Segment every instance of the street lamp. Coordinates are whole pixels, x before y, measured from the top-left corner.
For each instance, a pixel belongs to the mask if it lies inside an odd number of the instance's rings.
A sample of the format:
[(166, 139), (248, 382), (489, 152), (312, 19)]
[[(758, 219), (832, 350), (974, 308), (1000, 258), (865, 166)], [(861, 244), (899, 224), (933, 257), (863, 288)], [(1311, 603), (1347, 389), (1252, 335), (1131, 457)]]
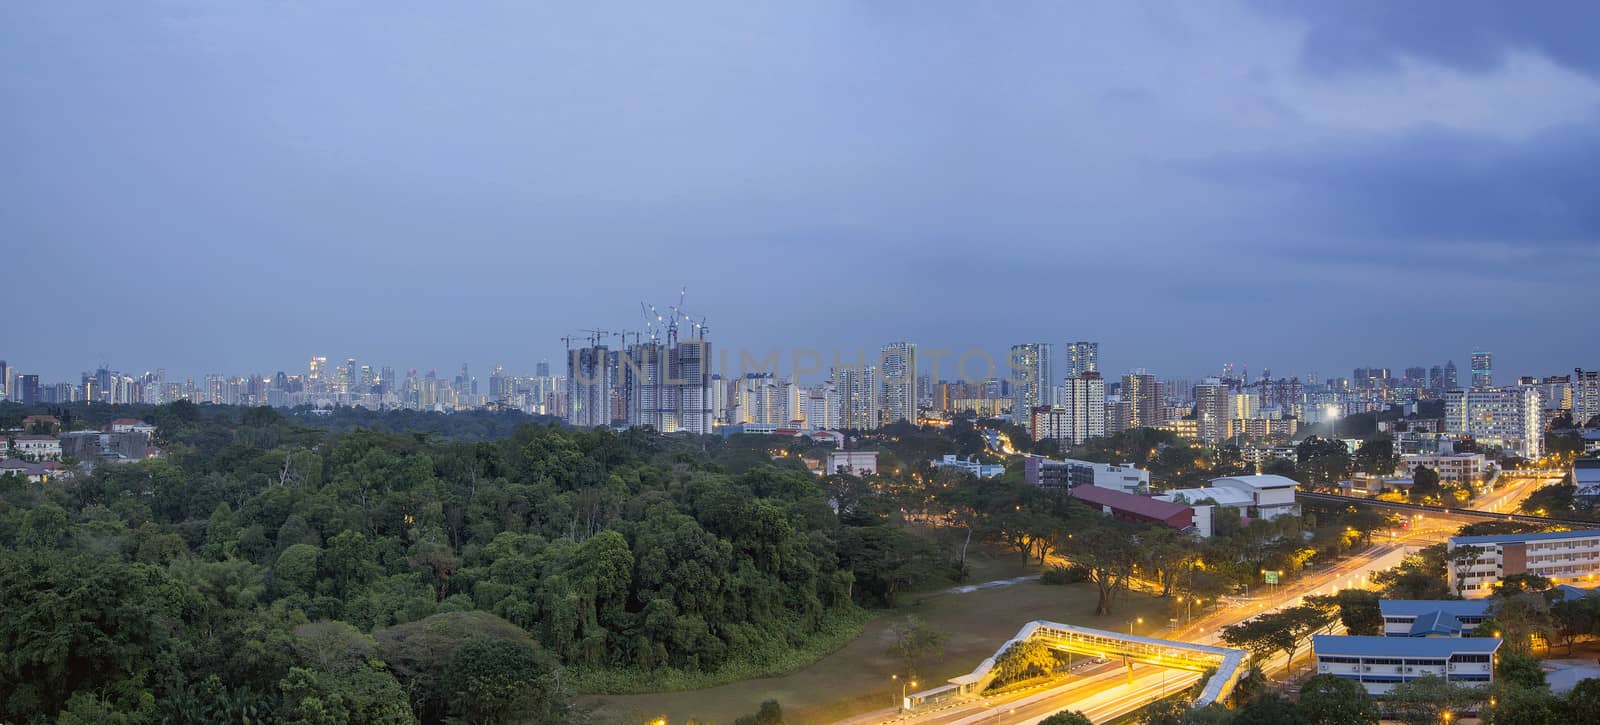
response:
[(897, 675), (891, 675), (891, 679), (899, 681), (901, 686), (900, 697), (896, 705), (897, 711), (903, 712), (905, 708), (904, 704), (907, 687), (916, 687), (918, 683), (914, 680), (900, 680)]
[(1129, 625), (1129, 634), (1131, 637), (1134, 633), (1134, 627), (1135, 623), (1142, 625), (1143, 621), (1142, 617), (1139, 617), (1134, 620), (1130, 620)]

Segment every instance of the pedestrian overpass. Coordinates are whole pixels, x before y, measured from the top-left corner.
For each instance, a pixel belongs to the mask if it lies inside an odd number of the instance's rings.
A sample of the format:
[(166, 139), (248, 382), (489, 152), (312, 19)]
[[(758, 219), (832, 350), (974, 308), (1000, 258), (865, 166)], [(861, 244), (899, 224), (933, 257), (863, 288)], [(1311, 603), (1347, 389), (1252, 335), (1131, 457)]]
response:
[(1000, 646), (994, 655), (984, 660), (971, 673), (949, 679), (950, 685), (925, 692), (905, 704), (911, 706), (922, 701), (981, 692), (997, 676), (996, 661), (1011, 645), (1031, 640), (1041, 641), (1054, 649), (1102, 658), (1121, 658), (1130, 662), (1139, 662), (1158, 666), (1200, 672), (1213, 668), (1216, 672), (1205, 684), (1194, 704), (1199, 707), (1218, 701), (1229, 695), (1244, 669), (1246, 653), (1242, 650), (1125, 634), (1039, 620), (1026, 623), (1014, 637)]

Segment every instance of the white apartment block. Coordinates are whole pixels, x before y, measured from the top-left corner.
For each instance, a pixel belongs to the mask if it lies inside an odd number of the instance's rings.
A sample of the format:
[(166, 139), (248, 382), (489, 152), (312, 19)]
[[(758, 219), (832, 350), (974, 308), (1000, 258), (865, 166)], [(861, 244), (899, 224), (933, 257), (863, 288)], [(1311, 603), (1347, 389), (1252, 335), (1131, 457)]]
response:
[(46, 435), (19, 435), (11, 439), (11, 447), (19, 457), (32, 461), (47, 460), (57, 460), (61, 458), (62, 450), (60, 441), (56, 436)]
[(1432, 454), (1404, 455), (1396, 473), (1400, 475), (1411, 476), (1418, 467), (1425, 467), (1436, 472), (1442, 481), (1461, 483), (1482, 483), (1488, 472), (1489, 463), (1487, 457), (1480, 453), (1440, 453)]
[(1499, 446), (1519, 456), (1534, 458), (1543, 454), (1542, 404), (1537, 385), (1449, 391), (1445, 394), (1446, 431), (1453, 434), (1471, 436), (1478, 442)]
[[(1449, 586), (1467, 599), (1492, 595), (1494, 585), (1507, 576), (1526, 573), (1545, 577), (1556, 583), (1579, 581), (1587, 582), (1600, 575), (1600, 530), (1575, 531), (1460, 537), (1449, 538), (1447, 548), (1450, 553), (1448, 564)], [(1472, 547), (1477, 555), (1468, 557), (1466, 547)]]
[(895, 342), (883, 346), (880, 351), (881, 392), (880, 411), (885, 424), (903, 420), (916, 423), (918, 419), (916, 388), (917, 375), (916, 354), (916, 344), (909, 342)]

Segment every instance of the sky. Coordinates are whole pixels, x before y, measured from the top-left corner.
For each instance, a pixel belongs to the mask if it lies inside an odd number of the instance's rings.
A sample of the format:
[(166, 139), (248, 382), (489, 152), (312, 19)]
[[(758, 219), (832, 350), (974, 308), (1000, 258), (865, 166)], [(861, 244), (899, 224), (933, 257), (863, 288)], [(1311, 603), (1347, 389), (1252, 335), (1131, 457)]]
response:
[(1348, 375), (1353, 366), (1466, 365), (1473, 348), (1491, 349), (1504, 376), (1600, 367), (1593, 306), (1600, 237), (1600, 3), (1467, 0), (972, 2), (520, 2), (80, 0), (0, 3), (0, 255), (8, 313), (0, 329), (0, 360), (57, 381), (104, 363), (131, 373), (164, 366), (170, 377), (303, 371), (310, 355), (419, 369), (531, 372), (539, 358), (561, 365), (562, 337), (584, 328), (638, 329), (641, 303), (684, 304), (728, 350), (854, 352), (905, 338), (928, 348), (1001, 350), (1015, 342), (1097, 340), (1108, 375), (1139, 366), (1172, 377), (1216, 372), (1225, 361), (1282, 374)]

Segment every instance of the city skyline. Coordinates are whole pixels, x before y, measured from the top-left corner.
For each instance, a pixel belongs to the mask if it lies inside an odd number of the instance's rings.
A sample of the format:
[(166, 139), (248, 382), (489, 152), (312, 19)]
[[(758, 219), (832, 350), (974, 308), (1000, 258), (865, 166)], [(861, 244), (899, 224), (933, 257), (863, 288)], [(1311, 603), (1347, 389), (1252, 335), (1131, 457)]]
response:
[[(1106, 372), (1142, 366), (1196, 374), (1225, 360), (1286, 370), (1345, 369), (1369, 360), (1421, 361), (1493, 346), (1501, 370), (1559, 371), (1600, 358), (1600, 341), (1562, 322), (1600, 267), (1588, 161), (1599, 147), (1600, 62), (1560, 29), (1594, 25), (1593, 5), (1566, 2), (1536, 15), (1355, 3), (1346, 12), (1250, 1), (1150, 6), (1122, 3), (986, 8), (954, 3), (650, 6), (458, 7), (444, 25), (405, 3), (356, 8), (23, 2), (0, 7), (0, 99), (27, 112), (1, 117), (0, 226), (15, 299), (47, 300), (53, 325), (5, 324), (0, 351), (53, 378), (102, 362), (206, 372), (290, 369), (313, 351), (451, 368), (559, 359), (559, 338), (577, 328), (626, 323), (637, 298), (687, 285), (692, 308), (715, 316), (719, 340), (750, 348), (875, 349), (886, 341), (1001, 350), (1018, 340), (1101, 340)], [(783, 276), (819, 264), (833, 273)]]

